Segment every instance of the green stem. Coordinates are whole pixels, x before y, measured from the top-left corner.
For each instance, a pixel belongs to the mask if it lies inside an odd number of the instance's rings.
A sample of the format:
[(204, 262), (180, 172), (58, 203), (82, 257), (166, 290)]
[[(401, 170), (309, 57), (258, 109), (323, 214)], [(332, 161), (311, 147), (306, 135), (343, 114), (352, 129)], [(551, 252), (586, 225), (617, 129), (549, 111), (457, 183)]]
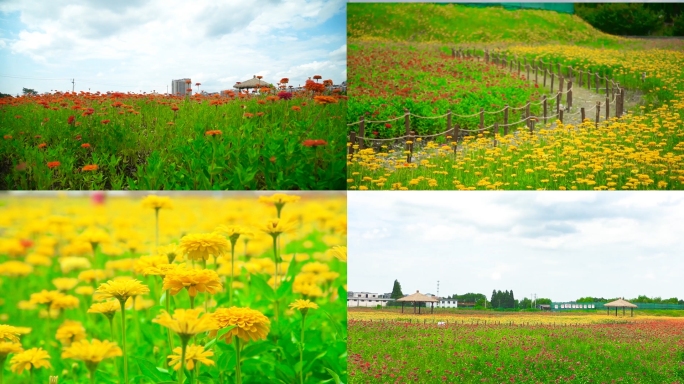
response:
[(181, 336), (181, 346), (182, 350), (181, 355), (180, 368), (178, 372), (178, 384), (183, 384), (183, 380), (185, 363), (186, 349), (188, 341), (187, 339)]
[(300, 344), (299, 348), (300, 354), (300, 384), (304, 383), (303, 359), (304, 340), (305, 318), (306, 314), (304, 312), (302, 315), (302, 322), (300, 340)]
[(32, 365), (30, 369), (29, 368), (30, 376), (30, 383), (33, 384), (34, 382), (34, 370)]
[(190, 300), (190, 308), (193, 309), (194, 309), (194, 305), (195, 297), (190, 295), (189, 292), (188, 292)]
[(90, 377), (90, 382), (91, 384), (95, 384), (96, 383), (95, 378), (95, 368), (97, 367), (93, 367), (93, 369), (89, 369)]
[(241, 350), (240, 339), (236, 336), (234, 336), (236, 345), (236, 384), (242, 384), (241, 375)]
[(7, 355), (3, 355), (5, 356), (0, 357), (0, 384), (2, 384), (4, 381), (4, 365), (7, 358)]
[(124, 384), (128, 384), (128, 366), (127, 359), (126, 336), (126, 331), (125, 308), (125, 299), (120, 299), (121, 310), (122, 330), (122, 339), (124, 370)]
[[(274, 260), (275, 265), (274, 288), (274, 292), (277, 291), (278, 287), (279, 264), (279, 260), (277, 249), (277, 236), (272, 236), (273, 238)], [(278, 299), (276, 298), (274, 302), (275, 316), (275, 321), (277, 324), (278, 320)]]

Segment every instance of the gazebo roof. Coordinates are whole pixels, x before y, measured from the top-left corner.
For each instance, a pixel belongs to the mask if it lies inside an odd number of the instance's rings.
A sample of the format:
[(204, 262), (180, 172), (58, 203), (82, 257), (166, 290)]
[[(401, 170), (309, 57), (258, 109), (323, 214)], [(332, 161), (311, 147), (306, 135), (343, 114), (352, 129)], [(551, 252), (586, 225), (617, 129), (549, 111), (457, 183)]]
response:
[(246, 88), (268, 87), (270, 85), (268, 83), (259, 79), (255, 75), (253, 78), (243, 82), (234, 84), (234, 87), (239, 89)]
[(411, 302), (438, 302), (438, 299), (422, 294), (417, 290), (416, 293), (410, 295), (399, 299), (396, 300), (398, 301)]
[(604, 307), (620, 307), (637, 308), (637, 305), (631, 303), (626, 301), (623, 299), (619, 299), (612, 302), (604, 304)]

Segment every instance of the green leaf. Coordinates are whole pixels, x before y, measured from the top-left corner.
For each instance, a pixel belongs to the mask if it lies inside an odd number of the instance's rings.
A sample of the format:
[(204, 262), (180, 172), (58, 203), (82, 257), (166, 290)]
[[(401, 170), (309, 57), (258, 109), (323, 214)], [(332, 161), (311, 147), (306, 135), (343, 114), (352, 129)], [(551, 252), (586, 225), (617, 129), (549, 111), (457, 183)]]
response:
[(132, 357), (138, 364), (143, 374), (147, 377), (154, 378), (157, 382), (172, 381), (173, 378), (167, 373), (163, 372), (151, 362), (138, 358)]
[(343, 384), (338, 375), (333, 371), (328, 368), (325, 368), (325, 370), (332, 376), (332, 380), (333, 378), (335, 384)]
[(212, 339), (212, 340), (205, 344), (205, 349), (209, 348), (225, 335), (227, 333), (236, 327), (235, 324), (234, 326), (230, 326), (222, 329), (218, 331), (216, 337)]

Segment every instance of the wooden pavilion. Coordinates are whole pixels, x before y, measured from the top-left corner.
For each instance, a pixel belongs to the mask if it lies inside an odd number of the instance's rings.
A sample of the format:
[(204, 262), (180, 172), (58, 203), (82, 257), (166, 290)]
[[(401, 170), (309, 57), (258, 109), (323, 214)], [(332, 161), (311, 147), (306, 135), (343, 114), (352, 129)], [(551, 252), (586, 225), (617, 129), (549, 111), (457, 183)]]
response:
[(615, 316), (617, 316), (618, 307), (623, 309), (623, 315), (625, 315), (625, 308), (630, 308), (631, 312), (631, 317), (633, 317), (633, 309), (638, 307), (636, 305), (626, 301), (623, 299), (619, 299), (605, 304), (604, 305), (605, 308), (606, 306), (608, 315), (610, 315), (610, 310), (611, 308), (615, 308)]
[(255, 75), (254, 76), (253, 78), (243, 82), (237, 83), (234, 86), (234, 88), (239, 89), (253, 89), (260, 88), (269, 87), (269, 84), (267, 82), (263, 81)]
[[(410, 295), (396, 300), (402, 303), (402, 314), (404, 310), (404, 303), (409, 302), (413, 304), (414, 308), (414, 313), (416, 313), (416, 303), (431, 303), (431, 313), (435, 312), (434, 311), (434, 303), (438, 302), (438, 299), (422, 294), (417, 290), (416, 293)], [(418, 314), (420, 314), (420, 306), (418, 306)]]

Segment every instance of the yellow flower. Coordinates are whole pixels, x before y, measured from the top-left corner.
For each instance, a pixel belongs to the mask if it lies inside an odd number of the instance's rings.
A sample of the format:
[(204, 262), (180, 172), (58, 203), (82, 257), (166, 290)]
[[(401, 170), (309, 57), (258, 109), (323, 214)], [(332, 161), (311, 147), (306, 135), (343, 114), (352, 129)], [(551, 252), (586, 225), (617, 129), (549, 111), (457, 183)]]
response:
[(34, 304), (46, 304), (49, 306), (56, 300), (66, 295), (56, 290), (49, 291), (45, 290), (40, 291), (42, 292), (30, 294), (30, 301)]
[[(225, 328), (231, 326), (236, 326), (226, 333), (223, 337), (227, 343), (231, 343), (233, 335), (245, 341), (255, 341), (266, 338), (270, 329), (270, 320), (259, 311), (248, 308), (230, 307), (232, 308), (219, 308), (212, 314), (218, 325), (218, 329)], [(212, 331), (210, 334), (212, 337), (216, 335), (218, 331)]]
[(14, 355), (10, 361), (11, 369), (14, 373), (21, 374), (24, 370), (28, 370), (42, 368), (51, 368), (51, 365), (49, 361), (50, 357), (48, 353), (41, 348), (33, 348)]
[(13, 326), (4, 324), (0, 324), (0, 341), (8, 340), (12, 342), (18, 342), (19, 340), (18, 336), (20, 332), (18, 328)]
[[(194, 370), (195, 364), (200, 363), (207, 365), (215, 365), (214, 361), (209, 358), (215, 354), (211, 350), (205, 351), (204, 346), (192, 344), (186, 347), (185, 366), (188, 370)], [(173, 367), (174, 370), (179, 370), (181, 365), (180, 363), (182, 351), (180, 346), (173, 349), (174, 354), (169, 355), (169, 365)]]
[(288, 306), (292, 309), (296, 309), (299, 310), (304, 316), (308, 311), (308, 309), (317, 309), (319, 308), (317, 304), (312, 302), (309, 300), (304, 300), (298, 299), (296, 300)]
[(172, 272), (178, 270), (182, 270), (186, 269), (184, 264), (160, 264), (162, 265), (153, 266), (146, 268), (143, 272), (144, 275), (162, 276), (163, 277)]
[(276, 237), (283, 233), (294, 232), (297, 222), (293, 220), (280, 219), (276, 218), (277, 219), (270, 219), (264, 224), (259, 227), (260, 230), (274, 237)]
[(184, 288), (187, 288), (190, 296), (194, 297), (200, 292), (207, 292), (214, 294), (222, 290), (222, 286), (220, 278), (216, 272), (212, 270), (202, 269), (177, 269), (170, 272), (164, 277), (162, 290), (170, 290), (171, 295), (175, 295)]
[(177, 244), (170, 244), (170, 245), (158, 247), (157, 253), (166, 256), (168, 260), (168, 263), (172, 263), (180, 252), (180, 251)]
[(13, 277), (19, 277), (26, 276), (33, 272), (33, 266), (29, 264), (19, 261), (14, 260), (10, 260), (0, 264), (0, 275), (8, 276)]
[(108, 276), (106, 271), (102, 270), (94, 270), (86, 270), (79, 273), (78, 278), (80, 280), (87, 283), (90, 283), (94, 281), (106, 279)]
[(70, 345), (73, 342), (84, 339), (86, 336), (86, 330), (80, 322), (68, 320), (65, 320), (60, 326), (57, 330), (55, 338), (59, 341), (66, 346)]
[(217, 323), (213, 316), (209, 314), (202, 314), (202, 309), (176, 309), (171, 316), (166, 311), (162, 310), (160, 314), (152, 321), (172, 330), (176, 333), (183, 339), (187, 340), (191, 337), (200, 333), (211, 331), (217, 329)]
[(217, 233), (206, 233), (202, 234), (192, 234), (184, 236), (180, 241), (179, 250), (191, 260), (207, 260), (210, 255), (217, 257), (228, 251), (229, 247), (228, 241), (222, 236)]
[(232, 225), (226, 226), (222, 225), (217, 227), (215, 231), (218, 232), (223, 232), (228, 238), (231, 242), (233, 245), (243, 233), (248, 232), (244, 227), (237, 225)]
[(62, 273), (65, 274), (69, 273), (74, 270), (81, 269), (87, 269), (91, 267), (91, 263), (87, 258), (83, 257), (78, 257), (72, 256), (70, 257), (63, 257), (59, 259), (59, 261)]
[(164, 209), (173, 209), (173, 206), (169, 197), (165, 196), (149, 195), (143, 199), (142, 204), (143, 208)]
[(80, 286), (75, 288), (75, 293), (80, 295), (87, 296), (92, 296), (94, 292), (94, 288), (91, 286)]
[(168, 256), (159, 254), (158, 255), (142, 256), (133, 263), (133, 269), (136, 274), (145, 274), (146, 269), (152, 267), (157, 267), (161, 265), (165, 265), (169, 263)]
[(113, 357), (122, 356), (123, 354), (122, 350), (118, 347), (116, 343), (105, 340), (101, 341), (96, 338), (91, 341), (84, 340), (75, 342), (63, 350), (61, 357), (84, 361), (91, 371), (95, 369), (99, 363), (105, 359)]
[(270, 204), (278, 205), (282, 206), (288, 203), (293, 203), (298, 201), (302, 198), (300, 196), (284, 194), (285, 193), (276, 193), (270, 196), (259, 196), (259, 202)]
[(94, 227), (90, 227), (81, 233), (78, 237), (78, 239), (92, 244), (94, 247), (94, 245), (110, 241), (110, 237), (108, 233), (100, 228)]
[(22, 352), (23, 348), (21, 344), (17, 342), (14, 342), (0, 341), (0, 361), (2, 361), (9, 354), (17, 354)]
[(60, 291), (67, 291), (72, 289), (79, 283), (78, 279), (74, 278), (66, 278), (62, 277), (60, 278), (56, 278), (52, 280), (53, 285)]
[(331, 251), (334, 256), (339, 260), (343, 262), (347, 262), (347, 247), (345, 246), (336, 246), (332, 248), (331, 247)]
[(67, 309), (73, 309), (79, 307), (79, 300), (75, 296), (67, 295), (62, 295), (54, 300), (50, 305), (50, 309), (58, 310)]
[(133, 279), (121, 279), (117, 280), (110, 280), (106, 283), (100, 285), (96, 292), (100, 294), (102, 298), (117, 298), (120, 302), (124, 301), (130, 297), (149, 293), (149, 288), (141, 283), (140, 281)]
[(90, 313), (98, 313), (102, 314), (111, 319), (117, 311), (121, 308), (120, 303), (115, 300), (110, 300), (97, 303), (93, 303), (87, 312)]

